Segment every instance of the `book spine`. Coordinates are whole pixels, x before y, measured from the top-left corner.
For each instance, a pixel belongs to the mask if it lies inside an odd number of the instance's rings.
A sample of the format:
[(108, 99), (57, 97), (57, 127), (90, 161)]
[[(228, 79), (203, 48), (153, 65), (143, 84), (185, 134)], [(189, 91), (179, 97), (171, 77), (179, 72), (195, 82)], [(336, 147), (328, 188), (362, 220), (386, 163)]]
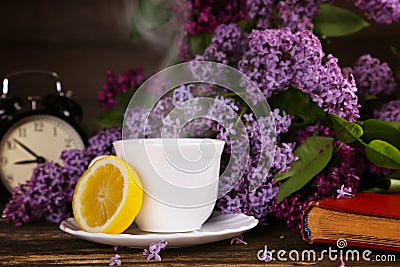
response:
[(311, 201), (307, 206), (302, 212), (301, 219), (301, 233), (303, 240), (311, 244), (313, 243), (311, 235), (311, 232), (308, 226), (308, 217), (309, 213), (314, 206), (318, 206), (320, 202), (316, 201)]

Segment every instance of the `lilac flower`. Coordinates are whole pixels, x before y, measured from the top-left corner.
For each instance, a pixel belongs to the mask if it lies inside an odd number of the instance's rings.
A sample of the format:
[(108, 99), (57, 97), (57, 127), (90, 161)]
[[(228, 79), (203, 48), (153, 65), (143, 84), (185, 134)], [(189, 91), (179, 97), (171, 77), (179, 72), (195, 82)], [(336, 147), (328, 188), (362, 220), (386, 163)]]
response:
[(179, 0), (175, 1), (174, 10), (175, 17), (177, 18), (178, 22), (182, 24), (183, 31), (191, 35), (204, 32), (214, 32), (219, 25), (246, 19), (247, 15), (246, 0), (235, 1), (227, 0), (207, 0), (203, 1), (189, 0)]
[(338, 199), (341, 198), (351, 198), (355, 196), (352, 193), (352, 188), (350, 187), (346, 188), (345, 189), (344, 184), (343, 184), (340, 189), (338, 189), (336, 190), (337, 194), (336, 198)]
[(338, 162), (333, 166), (332, 166), (328, 173), (321, 173), (315, 177), (315, 181), (317, 185), (317, 189), (319, 194), (323, 197), (334, 197), (337, 188), (339, 188), (343, 184), (347, 184), (347, 186), (352, 188), (353, 192), (355, 194), (360, 186), (360, 181), (361, 175), (365, 172), (366, 168), (366, 159), (362, 148), (358, 147), (353, 147), (347, 144), (344, 144), (337, 140), (333, 143), (336, 149), (340, 147), (337, 153)]
[[(324, 64), (321, 62), (324, 55), (321, 44), (317, 37), (309, 31), (298, 32), (294, 34), (287, 28), (283, 29), (253, 30), (249, 35), (249, 48), (238, 63), (237, 68), (251, 79), (259, 87), (266, 98), (272, 95), (283, 91), (287, 89), (292, 85), (297, 87), (304, 92), (310, 95), (312, 100), (330, 114), (335, 114), (343, 118), (353, 121), (358, 118), (359, 109), (358, 99), (356, 94), (357, 88), (354, 80), (351, 75), (347, 80), (343, 75), (335, 57), (328, 55), (328, 61)], [(251, 90), (246, 93), (248, 97), (255, 105), (264, 99), (257, 99), (256, 95)]]
[[(278, 187), (273, 181), (273, 176), (268, 174), (267, 163), (262, 163), (263, 169), (256, 169), (262, 157), (261, 153), (262, 149), (262, 145), (266, 146), (267, 151), (274, 151), (275, 147), (270, 148), (269, 146), (274, 145), (274, 136), (270, 136), (272, 129), (264, 129), (268, 124), (268, 119), (275, 119), (277, 122), (277, 127), (278, 131), (285, 132), (289, 128), (291, 121), (290, 116), (280, 116), (278, 108), (272, 113), (270, 118), (259, 118), (256, 120), (252, 114), (245, 114), (242, 118), (249, 139), (250, 151), (250, 156), (247, 161), (242, 177), (231, 177), (232, 181), (237, 181), (232, 190), (217, 201), (216, 208), (225, 213), (235, 213), (240, 212), (254, 216), (259, 220), (261, 224), (267, 224), (267, 215), (272, 212), (272, 205), (278, 191)], [(288, 165), (294, 160), (293, 153), (291, 145), (286, 145), (276, 155), (281, 155), (273, 161), (271, 168), (271, 172), (276, 172), (284, 168), (288, 169)], [(223, 132), (216, 138), (224, 140), (229, 144), (230, 142), (229, 138)], [(274, 153), (267, 153), (268, 161), (272, 161)], [(236, 168), (238, 164), (233, 157), (233, 164), (232, 168)], [(230, 150), (225, 150), (226, 155), (231, 157)], [(227, 163), (223, 159), (221, 167), (225, 167)], [(248, 188), (254, 188), (251, 192)]]
[[(278, 17), (280, 21), (280, 27), (285, 28), (285, 27), (289, 28), (293, 31), (312, 29), (313, 25), (311, 21), (315, 14), (319, 13), (319, 2), (318, 4), (313, 1), (300, 1), (290, 0), (288, 1), (280, 1), (277, 5)], [(303, 6), (303, 2), (308, 2), (308, 6)]]
[(192, 84), (190, 85), (182, 85), (175, 89), (174, 88), (172, 99), (172, 104), (175, 106), (177, 106), (187, 100), (193, 98), (193, 96), (191, 92), (191, 87), (192, 89), (194, 85)]
[(256, 20), (256, 26), (259, 28), (267, 29), (270, 24), (270, 22), (274, 1), (272, 0), (248, 0), (248, 13), (249, 17)]
[(354, 76), (360, 94), (367, 96), (368, 95), (387, 95), (393, 93), (397, 85), (393, 76), (393, 72), (392, 71), (386, 62), (382, 62), (377, 58), (371, 57), (373, 56), (367, 54), (360, 57), (354, 65), (352, 72)]
[(381, 120), (386, 121), (400, 121), (400, 100), (393, 100), (386, 103), (378, 110), (374, 111), (374, 117)]
[(78, 179), (88, 167), (92, 159), (93, 158), (88, 155), (82, 150), (76, 149), (74, 149), (70, 150), (63, 150), (60, 157), (63, 162), (66, 173), (67, 171), (71, 177), (78, 177), (75, 179)]
[(386, 177), (396, 171), (394, 169), (390, 169), (378, 166), (377, 166), (371, 162), (368, 162), (367, 164), (368, 172), (369, 174), (373, 174), (379, 177)]
[(8, 222), (13, 222), (17, 227), (30, 221), (44, 218), (51, 222), (59, 223), (62, 220), (71, 216), (71, 209), (70, 205), (72, 198), (74, 187), (77, 181), (77, 177), (70, 177), (62, 166), (52, 161), (47, 163), (38, 165), (33, 171), (32, 178), (24, 184), (20, 184), (13, 192), (10, 200), (6, 205), (3, 211), (3, 217)]
[(137, 89), (144, 80), (143, 74), (141, 69), (132, 69), (130, 70), (117, 76), (116, 78), (112, 71), (107, 72), (106, 76), (106, 80), (103, 86), (102, 90), (98, 91), (98, 99), (104, 109), (107, 110), (114, 106), (118, 104), (117, 100), (115, 98), (117, 95), (130, 89)]
[(282, 144), (276, 146), (275, 152), (274, 159), (271, 166), (271, 169), (280, 172), (285, 172), (289, 171), (291, 163), (297, 160), (298, 158), (293, 154), (295, 143), (280, 143)]
[(265, 182), (255, 190), (250, 192), (247, 197), (247, 203), (246, 207), (247, 211), (246, 214), (252, 215), (258, 219), (261, 225), (267, 225), (268, 223), (267, 219), (267, 215), (272, 213), (274, 209), (273, 208), (273, 204), (278, 192), (278, 185), (273, 182), (271, 178), (267, 178)]
[(238, 63), (238, 69), (250, 78), (261, 90), (266, 97), (270, 97), (273, 93), (277, 93), (287, 89), (293, 77), (292, 59), (288, 55), (293, 46), (294, 38), (289, 29), (281, 29), (279, 30), (265, 30), (261, 31), (257, 30), (253, 30), (249, 35), (249, 49), (245, 52), (243, 57)]
[(291, 119), (293, 118), (289, 115), (284, 115), (282, 116), (278, 113), (280, 113), (280, 109), (276, 108), (272, 111), (272, 114), (271, 114), (274, 120), (275, 126), (276, 135), (278, 135), (282, 133), (286, 133), (288, 131), (291, 124)]
[(299, 233), (301, 229), (301, 213), (306, 206), (312, 201), (320, 198), (320, 194), (311, 188), (307, 187), (303, 187), (303, 188), (295, 193), (286, 198), (280, 203), (275, 206), (274, 215), (277, 218), (281, 219), (286, 226), (293, 232)]
[(225, 64), (238, 62), (236, 61), (239, 60), (247, 46), (247, 42), (248, 42), (246, 34), (235, 24), (232, 23), (227, 25), (221, 25), (217, 28), (209, 46), (205, 50), (201, 57), (196, 57), (196, 60), (203, 60), (214, 61), (219, 62)]
[(115, 256), (110, 258), (110, 261), (109, 266), (114, 266), (115, 264), (119, 266), (121, 266), (121, 264), (122, 264), (120, 259), (120, 255), (116, 254)]
[(161, 241), (154, 242), (150, 244), (149, 249), (144, 249), (144, 252), (143, 250), (142, 255), (147, 256), (147, 260), (152, 260), (153, 258), (157, 261), (161, 261), (161, 257), (159, 254), (162, 249), (165, 249), (166, 245), (167, 247), (167, 242), (163, 240), (159, 240)]
[(242, 188), (238, 189), (241, 191), (238, 191), (235, 189), (232, 190), (227, 194), (217, 200), (216, 208), (224, 213), (230, 214), (233, 213), (242, 213), (242, 210), (245, 209), (246, 205), (246, 199), (247, 201), (246, 194), (247, 194), (246, 190), (242, 187)]
[(88, 140), (88, 145), (84, 151), (86, 154), (93, 158), (98, 156), (105, 155), (114, 155), (115, 153), (112, 143), (117, 140), (118, 140), (122, 139), (122, 135), (120, 126), (116, 128), (110, 128), (103, 130), (99, 132)]
[(304, 92), (310, 94), (312, 100), (317, 103), (319, 107), (324, 107), (324, 111), (330, 114), (334, 114), (351, 121), (355, 121), (359, 116), (358, 108), (360, 107), (356, 94), (357, 88), (354, 80), (352, 76), (348, 79), (344, 78), (340, 68), (337, 63), (338, 59), (328, 54), (328, 60), (324, 65), (315, 67), (312, 71), (308, 73), (309, 76), (298, 84), (300, 89)]
[(353, 2), (357, 7), (364, 11), (367, 17), (374, 20), (379, 23), (390, 24), (396, 22), (400, 20), (400, 2), (397, 0), (357, 0)]
[(314, 16), (320, 12), (320, 4), (323, 2), (330, 2), (326, 0), (313, 0), (301, 1), (291, 0), (283, 1), (261, 0), (248, 0), (248, 13), (250, 18), (255, 19), (257, 27), (262, 29), (273, 28), (289, 28), (294, 32), (308, 29), (312, 29), (313, 25), (311, 21)]
[(243, 236), (242, 235), (238, 235), (231, 239), (231, 245), (247, 245), (248, 243), (243, 240)]

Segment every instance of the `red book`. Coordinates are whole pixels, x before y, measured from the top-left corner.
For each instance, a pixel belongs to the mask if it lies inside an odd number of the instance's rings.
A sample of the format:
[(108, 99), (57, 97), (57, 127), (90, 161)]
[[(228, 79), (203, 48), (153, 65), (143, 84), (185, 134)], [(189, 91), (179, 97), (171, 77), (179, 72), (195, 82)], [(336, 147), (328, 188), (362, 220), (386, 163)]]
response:
[(346, 240), (348, 246), (350, 246), (373, 249), (379, 249), (400, 252), (400, 194), (359, 193), (352, 198), (345, 198), (337, 199), (331, 198), (311, 202), (304, 210), (302, 214), (302, 235), (304, 240), (310, 243), (315, 243), (336, 244), (337, 240), (342, 239)]

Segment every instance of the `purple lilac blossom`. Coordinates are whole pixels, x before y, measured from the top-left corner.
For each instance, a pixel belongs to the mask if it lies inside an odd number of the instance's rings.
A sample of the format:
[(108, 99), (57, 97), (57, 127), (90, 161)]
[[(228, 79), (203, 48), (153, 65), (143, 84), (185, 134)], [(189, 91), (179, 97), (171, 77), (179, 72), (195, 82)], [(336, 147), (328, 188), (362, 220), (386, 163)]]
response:
[(350, 121), (355, 121), (359, 116), (359, 109), (358, 98), (356, 94), (357, 88), (354, 79), (351, 74), (349, 79), (344, 78), (340, 68), (337, 63), (338, 59), (328, 54), (327, 61), (324, 65), (311, 67), (308, 73), (304, 74), (303, 80), (298, 80), (296, 85), (304, 92), (309, 94), (311, 98), (319, 107), (323, 107), (325, 112), (336, 115)]
[(381, 120), (386, 121), (400, 121), (400, 99), (396, 100), (393, 100), (386, 103), (382, 105), (382, 107), (374, 112), (374, 117)]
[(262, 0), (248, 0), (248, 14), (250, 18), (255, 19), (256, 23), (256, 27), (263, 29), (278, 27), (276, 28), (289, 28), (295, 32), (313, 28), (312, 18), (320, 12), (320, 4), (324, 2), (331, 2), (326, 0), (308, 0), (304, 1), (292, 0), (284, 1)]
[[(274, 148), (275, 152), (275, 157), (272, 164), (270, 173), (264, 172), (264, 168), (260, 173), (263, 177), (257, 178), (253, 174), (260, 159), (261, 145), (260, 141), (267, 142), (267, 147), (272, 140), (269, 140), (268, 129), (262, 129), (264, 135), (267, 134), (267, 136), (261, 137), (261, 132), (258, 122), (263, 119), (256, 120), (252, 114), (245, 114), (242, 119), (246, 127), (246, 131), (249, 137), (250, 151), (250, 157), (243, 176), (229, 193), (222, 197), (217, 202), (217, 209), (225, 213), (237, 213), (241, 212), (250, 215), (254, 216), (264, 225), (268, 223), (267, 215), (273, 211), (273, 204), (278, 191), (278, 186), (273, 180), (273, 176), (271, 173), (275, 173), (282, 170), (286, 171), (290, 168), (289, 166), (296, 158), (293, 154), (293, 145), (284, 143)], [(276, 125), (276, 130), (277, 134), (287, 132), (290, 126), (291, 120), (289, 115), (280, 116), (278, 108), (272, 112)], [(254, 190), (250, 191), (249, 187), (255, 179), (262, 183)]]
[(366, 16), (370, 19), (372, 19), (379, 23), (390, 24), (394, 22), (398, 22), (400, 19), (400, 2), (397, 0), (354, 0), (354, 4), (363, 11), (364, 11)]
[(339, 188), (341, 189), (337, 189), (337, 195), (336, 197), (337, 199), (342, 198), (351, 198), (355, 196), (352, 193), (352, 188), (350, 187), (346, 188), (343, 183), (343, 185)]
[(248, 243), (244, 241), (243, 237), (242, 235), (238, 235), (231, 239), (231, 245), (247, 245)]
[(322, 197), (334, 197), (336, 194), (335, 187), (337, 190), (343, 183), (346, 187), (350, 187), (353, 189), (353, 193), (357, 193), (360, 186), (360, 179), (361, 175), (365, 172), (366, 166), (366, 160), (362, 148), (357, 147), (353, 147), (347, 144), (342, 143), (336, 139), (334, 142), (335, 149), (340, 148), (337, 153), (337, 163), (331, 167), (328, 173), (321, 173), (314, 178), (317, 185), (318, 194)]
[[(238, 69), (252, 79), (260, 89), (266, 98), (289, 88), (290, 85), (294, 85), (304, 92), (309, 94), (312, 100), (330, 114), (334, 114), (351, 121), (355, 121), (359, 116), (359, 109), (358, 99), (356, 94), (357, 88), (354, 80), (352, 76), (347, 79), (344, 77), (338, 64), (338, 59), (329, 54), (326, 64), (321, 63), (324, 55), (321, 44), (317, 37), (309, 31), (299, 32), (294, 34), (287, 28), (283, 29), (267, 30), (254, 30), (249, 35), (249, 48), (238, 63)], [(251, 92), (247, 92), (249, 98), (255, 104), (263, 99), (256, 99)]]
[(290, 168), (290, 164), (298, 159), (293, 153), (294, 151), (295, 143), (286, 143), (282, 142), (280, 145), (276, 145), (274, 157), (274, 159), (272, 163), (271, 168), (272, 171), (281, 172), (288, 172)]
[(272, 118), (274, 119), (275, 127), (276, 134), (278, 135), (282, 133), (286, 133), (291, 125), (292, 116), (288, 115), (280, 115), (280, 110), (277, 108), (275, 108), (271, 113)]
[(353, 74), (360, 94), (366, 96), (371, 95), (375, 96), (380, 95), (387, 95), (393, 93), (397, 85), (393, 76), (393, 72), (386, 62), (382, 62), (377, 58), (371, 57), (373, 56), (367, 54), (362, 56), (357, 60), (352, 69)]
[(162, 260), (160, 255), (158, 254), (167, 246), (167, 242), (163, 240), (155, 242), (154, 242), (149, 245), (149, 249), (144, 249), (144, 252), (143, 250), (142, 255), (147, 256), (147, 260), (150, 260), (155, 259), (156, 261), (160, 261)]
[(247, 197), (247, 214), (251, 215), (257, 218), (260, 224), (264, 225), (268, 224), (268, 220), (267, 216), (273, 212), (273, 203), (276, 198), (278, 191), (278, 186), (272, 180), (268, 180), (265, 182), (255, 190), (250, 192)]
[(292, 61), (290, 57), (290, 50), (292, 49), (294, 40), (293, 35), (287, 27), (286, 29), (276, 30), (265, 30), (261, 31), (257, 30), (253, 30), (249, 35), (249, 49), (245, 52), (243, 57), (238, 63), (238, 70), (242, 72), (250, 78), (260, 89), (267, 99), (274, 93), (277, 93), (287, 89), (289, 86), (294, 74), (292, 66)]
[(107, 110), (114, 106), (118, 104), (118, 101), (114, 98), (118, 95), (128, 90), (133, 89), (137, 89), (144, 80), (144, 77), (141, 69), (139, 68), (137, 69), (132, 69), (124, 73), (120, 74), (116, 78), (112, 71), (108, 71), (106, 75), (106, 80), (104, 84), (102, 89), (98, 92), (97, 96), (100, 103), (103, 109)]
[[(311, 9), (309, 10), (304, 5), (303, 7), (302, 2), (307, 2), (305, 1), (288, 0), (290, 1), (280, 1), (276, 7), (280, 23), (279, 28), (285, 28), (285, 27), (289, 28), (293, 31), (312, 29), (313, 25), (311, 21), (315, 14), (319, 13), (319, 4), (312, 3), (315, 1), (307, 1), (310, 2), (314, 5), (308, 6)], [(312, 11), (311, 14), (302, 14), (304, 11)]]
[(271, 16), (274, 3), (274, 0), (249, 0), (247, 1), (248, 5), (248, 13), (249, 17), (256, 20), (256, 27), (261, 28), (265, 29), (269, 27), (270, 23)]
[(172, 103), (174, 106), (178, 106), (179, 105), (185, 101), (193, 98), (193, 93), (192, 95), (191, 89), (195, 86), (192, 84), (188, 84), (190, 85), (182, 85), (175, 89), (174, 88), (172, 99)]
[(119, 127), (115, 128), (110, 128), (103, 130), (99, 132), (88, 140), (88, 145), (85, 150), (86, 154), (93, 158), (98, 156), (105, 155), (115, 155), (115, 151), (113, 146), (112, 144), (114, 141), (122, 139), (122, 134), (121, 129), (122, 128)]
[(219, 62), (225, 64), (233, 64), (237, 62), (241, 57), (244, 51), (247, 47), (247, 42), (248, 42), (246, 34), (240, 29), (240, 27), (233, 23), (225, 25), (225, 24), (218, 26), (213, 37), (209, 46), (205, 50), (202, 56), (197, 56), (195, 60), (201, 60), (214, 61)]
[(14, 223), (16, 227), (28, 222), (44, 218), (49, 221), (57, 223), (71, 216), (71, 209), (70, 205), (72, 198), (74, 187), (77, 181), (76, 177), (70, 177), (63, 167), (57, 163), (51, 162), (39, 165), (33, 170), (32, 178), (23, 184), (19, 184), (13, 191), (11, 199), (6, 205), (3, 211), (3, 217), (7, 222)]
[(116, 265), (121, 266), (122, 263), (120, 259), (120, 255), (116, 254), (116, 255), (110, 258), (110, 261), (109, 266), (113, 266)]
[(320, 198), (319, 194), (313, 189), (308, 187), (304, 187), (295, 193), (291, 194), (290, 196), (286, 198), (274, 208), (274, 216), (282, 220), (283, 222), (291, 231), (299, 233), (301, 230), (301, 213), (303, 210), (310, 202)]
[(377, 166), (371, 162), (369, 162), (367, 163), (368, 173), (370, 174), (377, 175), (375, 176), (382, 177), (386, 177), (396, 171), (394, 169), (390, 169), (378, 166)]
[(221, 24), (227, 24), (231, 22), (236, 22), (247, 18), (246, 0), (233, 1), (229, 0), (179, 0), (175, 2), (174, 9), (174, 14), (178, 21), (182, 26), (185, 33), (192, 35), (199, 33), (212, 33)]

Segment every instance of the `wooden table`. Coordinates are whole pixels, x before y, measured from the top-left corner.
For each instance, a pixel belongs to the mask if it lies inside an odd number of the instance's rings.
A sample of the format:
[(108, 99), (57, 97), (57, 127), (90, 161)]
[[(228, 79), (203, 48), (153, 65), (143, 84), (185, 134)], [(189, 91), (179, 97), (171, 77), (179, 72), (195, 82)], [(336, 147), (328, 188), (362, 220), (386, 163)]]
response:
[[(263, 249), (265, 245), (277, 251), (281, 249), (288, 251), (295, 249), (299, 251), (312, 249), (316, 250), (318, 254), (329, 246), (319, 245), (309, 245), (302, 240), (299, 235), (291, 233), (278, 223), (265, 227), (258, 227), (244, 234), (244, 238), (248, 245), (231, 245), (229, 240), (225, 240), (208, 244), (176, 249), (168, 248), (162, 253), (162, 262), (149, 261), (141, 254), (142, 249), (124, 248), (119, 254), (122, 261), (122, 266), (157, 264), (161, 266), (180, 266), (187, 265), (222, 266), (238, 265), (243, 266), (255, 265), (282, 266), (338, 266), (340, 261), (332, 262), (326, 256), (323, 262), (306, 262), (296, 261), (266, 263), (258, 260), (256, 255), (259, 250)], [(59, 230), (58, 225), (46, 222), (31, 223), (18, 228), (6, 223), (0, 218), (0, 266), (14, 265), (19, 266), (45, 266), (49, 265), (68, 266), (108, 266), (110, 257), (116, 255), (112, 246), (88, 242), (69, 235)], [(400, 266), (400, 255), (396, 255), (397, 263), (357, 262), (346, 262), (346, 266)], [(373, 251), (373, 255), (382, 254), (394, 254), (386, 251)]]

